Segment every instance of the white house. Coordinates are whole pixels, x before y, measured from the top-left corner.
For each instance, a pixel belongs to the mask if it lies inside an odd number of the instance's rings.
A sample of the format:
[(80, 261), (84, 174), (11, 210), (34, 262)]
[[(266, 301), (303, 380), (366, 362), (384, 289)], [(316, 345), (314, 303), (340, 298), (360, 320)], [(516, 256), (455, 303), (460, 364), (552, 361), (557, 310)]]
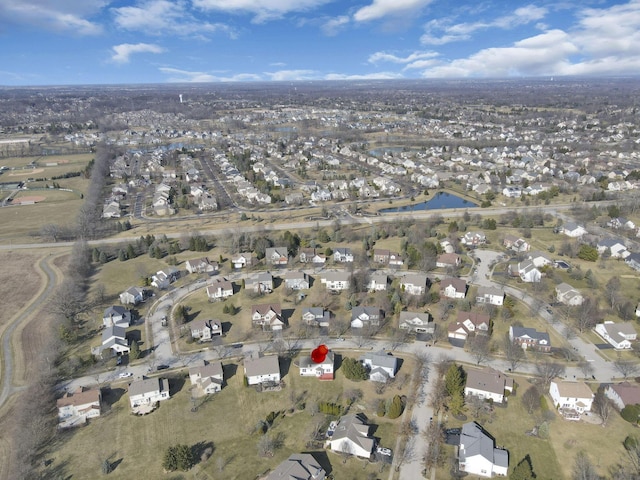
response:
[(578, 306), (583, 304), (584, 298), (582, 294), (576, 289), (570, 285), (564, 282), (557, 285), (555, 289), (556, 293), (556, 300), (561, 303), (566, 305), (573, 306)]
[(293, 290), (305, 290), (310, 288), (310, 281), (309, 277), (305, 272), (301, 271), (289, 271), (284, 274), (285, 288)]
[(281, 306), (278, 302), (273, 304), (263, 304), (253, 305), (252, 308), (251, 318), (253, 326), (260, 326), (265, 330), (277, 331), (282, 330), (285, 324), (282, 315)]
[(369, 435), (370, 426), (365, 423), (363, 417), (359, 414), (348, 414), (340, 418), (331, 436), (326, 442), (325, 446), (338, 453), (342, 452), (363, 458), (369, 459), (375, 444), (375, 439)]
[(103, 324), (107, 327), (116, 326), (126, 328), (130, 326), (131, 320), (131, 312), (124, 307), (120, 306), (111, 306), (104, 310), (103, 317)]
[(400, 286), (405, 293), (412, 295), (421, 295), (425, 293), (427, 289), (428, 284), (428, 280), (426, 275), (421, 273), (411, 273), (402, 277), (400, 281)]
[(326, 356), (324, 361), (316, 364), (312, 359), (310, 355), (304, 355), (299, 358), (297, 367), (299, 367), (301, 376), (305, 376), (316, 377), (321, 380), (334, 380), (334, 356), (333, 352), (329, 351)]
[(459, 255), (455, 253), (443, 253), (438, 256), (436, 260), (436, 267), (441, 268), (452, 268), (460, 266), (461, 262), (461, 259)]
[(274, 286), (273, 281), (273, 276), (268, 272), (263, 272), (255, 275), (251, 277), (244, 279), (245, 290), (250, 291), (261, 294), (265, 293), (269, 293), (273, 291)]
[(597, 250), (600, 256), (602, 255), (608, 250), (612, 258), (626, 258), (630, 253), (627, 249), (623, 242), (617, 239), (610, 239), (608, 238), (600, 240), (597, 244)]
[(512, 392), (514, 385), (513, 379), (507, 377), (501, 372), (489, 367), (481, 369), (474, 369), (470, 368), (466, 370), (466, 382), (464, 392), (465, 396), (475, 396), (484, 399), (489, 399), (499, 403), (503, 403), (505, 392)]
[(248, 385), (255, 385), (265, 383), (279, 383), (281, 379), (281, 376), (278, 357), (277, 355), (261, 356), (250, 358), (244, 360), (244, 372), (247, 379)]
[(277, 266), (282, 266), (288, 264), (288, 251), (286, 247), (270, 247), (266, 248), (265, 255), (265, 261), (269, 264)]
[(350, 263), (354, 261), (354, 256), (350, 248), (337, 248), (334, 250), (333, 257), (334, 261), (340, 263)]
[(570, 237), (575, 238), (581, 237), (587, 233), (588, 233), (584, 227), (577, 224), (573, 222), (566, 222), (562, 227), (562, 233)]
[(351, 313), (351, 328), (362, 328), (366, 325), (371, 325), (376, 326), (380, 324), (380, 320), (383, 318), (383, 314), (380, 308), (376, 307), (362, 306), (357, 306), (352, 308)]
[(102, 333), (101, 340), (102, 340), (101, 345), (92, 351), (96, 356), (101, 357), (104, 350), (111, 350), (112, 355), (119, 355), (129, 353), (130, 349), (126, 336), (125, 327), (112, 326), (104, 329)]
[(595, 330), (599, 335), (616, 349), (632, 349), (632, 344), (631, 343), (637, 339), (637, 333), (631, 323), (617, 323), (610, 321), (606, 321), (596, 325)]
[(404, 311), (400, 313), (399, 320), (399, 329), (415, 333), (429, 333), (433, 334), (435, 331), (435, 325), (431, 316), (427, 311), (423, 313)]
[(329, 310), (326, 310), (322, 307), (304, 307), (302, 310), (301, 318), (303, 322), (309, 325), (321, 327), (330, 327), (331, 313)]
[(360, 357), (360, 361), (368, 368), (369, 374), (369, 380), (379, 382), (387, 382), (390, 378), (394, 378), (397, 371), (398, 366), (397, 358), (391, 355), (387, 355), (383, 352), (379, 352), (377, 353), (366, 353)]
[(631, 384), (628, 382), (624, 382), (619, 384), (613, 384), (609, 385), (605, 388), (604, 393), (614, 404), (618, 410), (622, 410), (626, 405), (636, 405), (640, 404), (640, 386), (636, 384)]
[(222, 335), (223, 331), (221, 322), (218, 320), (204, 319), (206, 320), (194, 320), (189, 323), (192, 338), (202, 341), (209, 341), (214, 337)]
[(449, 277), (441, 280), (440, 285), (440, 291), (441, 295), (449, 298), (460, 299), (465, 298), (467, 288), (467, 284), (465, 280), (457, 278)]
[(534, 264), (531, 260), (525, 260), (518, 263), (516, 270), (517, 274), (523, 282), (532, 283), (536, 283), (541, 281), (542, 274), (538, 268)]
[(188, 260), (185, 263), (186, 270), (190, 273), (207, 273), (211, 274), (217, 272), (219, 267), (217, 262), (212, 262), (206, 257), (196, 259)]
[(480, 425), (475, 422), (470, 422), (463, 425), (461, 431), (458, 452), (459, 469), (470, 474), (485, 477), (491, 477), (495, 475), (506, 476), (508, 472), (509, 458), (508, 451), (501, 449), (495, 448), (495, 443), (493, 439)]
[(464, 245), (468, 247), (476, 247), (482, 245), (486, 243), (486, 235), (482, 232), (476, 231), (474, 232), (468, 232), (461, 238), (460, 242)]
[(157, 288), (161, 289), (165, 289), (179, 277), (179, 270), (173, 267), (169, 267), (169, 268), (159, 271), (154, 275), (152, 277), (151, 285)]
[(80, 386), (73, 393), (65, 392), (62, 398), (58, 399), (56, 403), (58, 410), (58, 416), (59, 428), (67, 428), (77, 426), (86, 423), (87, 419), (100, 416), (101, 412), (101, 392), (99, 388), (95, 389)]
[(245, 252), (243, 253), (239, 253), (235, 255), (231, 258), (231, 262), (235, 269), (239, 269), (251, 266), (253, 261), (251, 252)]
[(131, 408), (134, 409), (143, 406), (150, 406), (158, 402), (166, 400), (170, 398), (169, 383), (168, 379), (162, 378), (144, 378), (139, 380), (135, 380), (130, 384), (128, 389)]
[(336, 271), (332, 272), (327, 272), (321, 275), (320, 279), (321, 283), (326, 286), (327, 290), (334, 291), (338, 291), (347, 290), (350, 286), (351, 276), (349, 272), (344, 271)]
[(234, 288), (232, 282), (223, 277), (215, 279), (211, 284), (207, 286), (206, 291), (207, 295), (210, 300), (221, 300), (233, 296), (234, 292)]
[(570, 414), (574, 412), (580, 414), (590, 411), (593, 402), (594, 394), (587, 384), (581, 381), (575, 381), (571, 382), (558, 379), (554, 379), (551, 383), (549, 388), (549, 392), (555, 406), (563, 412), (567, 418), (574, 419), (580, 419), (574, 415)]
[(189, 376), (191, 384), (194, 389), (197, 396), (201, 396), (216, 393), (221, 391), (224, 381), (223, 367), (220, 361), (215, 361), (209, 362), (202, 360), (200, 365), (189, 368)]
[(130, 287), (124, 292), (119, 295), (120, 302), (125, 305), (130, 304), (136, 305), (144, 301), (145, 289), (138, 287)]
[(381, 271), (373, 271), (370, 276), (370, 280), (368, 286), (368, 290), (372, 292), (379, 291), (386, 291), (388, 286), (388, 276), (385, 272)]
[(477, 304), (488, 304), (498, 306), (502, 306), (504, 301), (505, 296), (504, 291), (496, 287), (491, 287), (479, 286), (477, 290), (476, 299)]

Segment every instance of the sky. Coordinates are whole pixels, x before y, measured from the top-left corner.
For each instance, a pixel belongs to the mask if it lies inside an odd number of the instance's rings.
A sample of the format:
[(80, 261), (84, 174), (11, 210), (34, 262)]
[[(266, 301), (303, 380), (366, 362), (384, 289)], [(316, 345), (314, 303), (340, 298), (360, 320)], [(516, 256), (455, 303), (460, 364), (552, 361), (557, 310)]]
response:
[(402, 79), (499, 78), (638, 75), (640, 71), (640, 0), (544, 0), (535, 2), (514, 0), (112, 0), (0, 0), (0, 85), (11, 86), (95, 84), (138, 84), (142, 83)]

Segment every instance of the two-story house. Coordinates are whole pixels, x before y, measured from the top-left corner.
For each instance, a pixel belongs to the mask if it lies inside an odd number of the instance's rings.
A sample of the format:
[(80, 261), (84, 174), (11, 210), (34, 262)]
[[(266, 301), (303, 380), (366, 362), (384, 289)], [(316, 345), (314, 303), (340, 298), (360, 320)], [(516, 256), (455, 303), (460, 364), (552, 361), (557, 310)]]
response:
[(360, 306), (352, 307), (351, 314), (351, 328), (362, 328), (366, 326), (378, 326), (384, 317), (382, 310), (378, 307)]
[(265, 304), (253, 305), (251, 315), (252, 325), (256, 326), (260, 326), (265, 330), (270, 330), (274, 331), (283, 329), (285, 325), (282, 315), (281, 307), (279, 303), (273, 304)]
[(514, 326), (510, 326), (509, 333), (509, 337), (511, 341), (516, 343), (526, 350), (529, 349), (535, 350), (547, 353), (551, 351), (550, 335), (546, 332), (539, 332), (532, 328)]

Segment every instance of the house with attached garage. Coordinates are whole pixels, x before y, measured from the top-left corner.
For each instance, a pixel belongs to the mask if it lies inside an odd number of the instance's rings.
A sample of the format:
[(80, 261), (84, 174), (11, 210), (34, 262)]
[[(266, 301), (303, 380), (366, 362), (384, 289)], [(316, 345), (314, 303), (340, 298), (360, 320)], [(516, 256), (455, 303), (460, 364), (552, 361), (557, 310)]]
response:
[(570, 306), (578, 306), (583, 304), (584, 298), (582, 294), (576, 289), (570, 285), (564, 282), (559, 284), (555, 287), (556, 296), (556, 300), (560, 303)]
[(148, 406), (152, 406), (158, 402), (166, 400), (170, 398), (169, 383), (168, 379), (162, 378), (144, 378), (132, 381), (128, 389), (131, 408), (135, 410), (136, 408)]
[(548, 265), (553, 265), (553, 260), (547, 255), (543, 252), (539, 251), (534, 251), (527, 254), (527, 259), (531, 261), (536, 268), (541, 268)]
[(199, 365), (189, 368), (189, 376), (192, 387), (193, 387), (192, 394), (198, 397), (219, 392), (223, 388), (224, 378), (223, 368), (220, 361), (210, 361), (202, 360)]
[(366, 326), (376, 326), (380, 325), (380, 322), (384, 317), (382, 310), (378, 307), (360, 306), (352, 307), (351, 314), (351, 328), (362, 328)]
[(279, 303), (274, 304), (265, 304), (253, 305), (252, 308), (251, 318), (253, 326), (261, 326), (265, 330), (269, 330), (274, 331), (283, 329), (285, 324), (282, 315), (281, 307)]
[(58, 411), (58, 428), (69, 428), (85, 424), (87, 419), (97, 417), (101, 415), (101, 390), (98, 388), (90, 388), (81, 386), (72, 392), (65, 392), (63, 396), (57, 400), (56, 404)]
[(253, 264), (253, 260), (254, 258), (251, 252), (242, 252), (244, 253), (239, 253), (232, 256), (231, 261), (232, 264), (235, 269), (241, 269), (247, 267), (251, 267)]
[(169, 267), (165, 269), (160, 271), (159, 271), (154, 275), (152, 277), (151, 285), (157, 288), (161, 289), (165, 289), (172, 283), (179, 278), (180, 274), (179, 270), (174, 267)]
[(131, 304), (136, 305), (144, 301), (145, 295), (145, 289), (138, 287), (130, 287), (119, 295), (120, 302), (125, 305)]
[(509, 331), (509, 335), (510, 341), (515, 342), (526, 350), (531, 349), (547, 353), (551, 351), (551, 346), (549, 334), (546, 332), (539, 332), (532, 328), (514, 326), (510, 326)]
[(312, 248), (300, 248), (299, 259), (300, 263), (312, 263), (318, 265), (323, 265), (326, 261), (326, 255), (318, 249)]
[(369, 374), (369, 380), (377, 382), (387, 382), (390, 378), (394, 378), (398, 368), (398, 359), (392, 355), (388, 355), (384, 352), (370, 353), (366, 353), (360, 357), (360, 361), (367, 367)]
[(475, 312), (459, 312), (458, 314), (457, 321), (448, 327), (448, 338), (462, 340), (466, 340), (470, 334), (490, 334), (491, 324), (490, 317), (487, 315)]
[(301, 453), (299, 454), (292, 454), (265, 477), (260, 480), (326, 480), (326, 472), (317, 460), (310, 453)]
[(457, 278), (449, 277), (441, 280), (440, 285), (440, 294), (445, 297), (457, 299), (465, 298), (467, 289), (467, 284), (465, 280)]
[(481, 304), (486, 304), (498, 306), (502, 306), (503, 304), (505, 295), (503, 290), (499, 288), (495, 287), (489, 287), (479, 286), (477, 290), (476, 299), (476, 303)]
[(207, 319), (203, 320), (194, 320), (189, 323), (192, 338), (197, 339), (202, 342), (211, 340), (214, 337), (221, 336), (223, 332), (222, 325), (219, 320)]
[(341, 291), (349, 289), (351, 281), (351, 273), (344, 271), (334, 271), (332, 272), (326, 272), (321, 275), (320, 279), (321, 283), (325, 285), (327, 290), (334, 291)]
[(265, 259), (267, 263), (276, 266), (286, 266), (288, 263), (288, 251), (286, 247), (271, 247), (265, 249)]
[(212, 262), (206, 257), (196, 259), (188, 260), (185, 263), (186, 270), (190, 273), (207, 273), (212, 274), (217, 272), (219, 268), (218, 262)]
[(436, 260), (436, 267), (441, 268), (453, 268), (457, 267), (461, 265), (461, 259), (459, 255), (455, 253), (443, 253), (438, 256)]
[(637, 271), (640, 271), (640, 253), (632, 253), (625, 258), (625, 263), (632, 268)]
[(310, 288), (310, 278), (305, 272), (301, 271), (287, 271), (284, 276), (285, 288), (292, 290), (305, 290)]
[(354, 260), (354, 256), (350, 248), (337, 248), (334, 250), (333, 257), (334, 261), (338, 263), (352, 263)]
[(499, 403), (505, 402), (505, 392), (513, 392), (514, 384), (513, 379), (506, 376), (501, 372), (489, 367), (480, 369), (470, 368), (466, 369), (466, 382), (464, 392), (465, 396), (475, 396), (481, 399), (489, 399)]
[(531, 260), (525, 260), (515, 265), (510, 265), (510, 274), (513, 276), (519, 276), (522, 281), (528, 283), (537, 283), (541, 281), (542, 274), (538, 268), (534, 264)]
[(561, 232), (567, 236), (573, 238), (577, 238), (581, 237), (587, 233), (588, 233), (586, 229), (582, 226), (574, 222), (567, 222), (563, 224)]
[(207, 286), (206, 291), (208, 297), (210, 301), (222, 300), (233, 296), (234, 292), (234, 288), (232, 282), (223, 277), (219, 277), (214, 280), (211, 284)]
[(473, 248), (482, 245), (486, 244), (486, 236), (483, 232), (477, 231), (472, 232), (468, 232), (461, 238), (460, 243), (468, 247)]
[(470, 474), (489, 478), (495, 476), (507, 476), (509, 463), (509, 456), (507, 450), (500, 449), (495, 447), (495, 441), (477, 422), (470, 422), (462, 425), (458, 449), (458, 459), (460, 471)]
[(263, 272), (244, 279), (245, 290), (260, 294), (269, 293), (273, 292), (274, 285), (273, 280), (273, 276), (268, 272)]
[(281, 375), (278, 357), (277, 355), (258, 356), (244, 359), (244, 373), (247, 379), (248, 385), (257, 385), (265, 383), (279, 383), (281, 379)]
[(104, 350), (110, 350), (112, 356), (118, 356), (124, 354), (128, 354), (130, 350), (126, 336), (125, 327), (112, 326), (104, 329), (101, 338), (102, 342), (99, 347), (92, 349), (92, 353), (96, 356), (102, 358)]
[(637, 341), (637, 332), (631, 323), (616, 323), (612, 321), (604, 321), (606, 322), (597, 324), (594, 330), (606, 341), (616, 349), (621, 350), (632, 348), (632, 342)]
[(513, 235), (507, 234), (503, 240), (503, 246), (508, 249), (517, 253), (526, 252), (530, 250), (530, 246), (528, 242), (521, 238)]
[(402, 266), (404, 263), (400, 254), (396, 252), (393, 252), (387, 249), (374, 249), (373, 254), (373, 259), (374, 263), (395, 267)]
[(321, 380), (334, 380), (334, 352), (329, 351), (323, 361), (319, 363), (315, 363), (311, 357), (311, 355), (302, 355), (298, 358), (296, 363), (300, 370), (300, 376), (315, 377)]
[(368, 288), (369, 292), (382, 291), (386, 291), (388, 287), (388, 276), (385, 272), (381, 271), (375, 271), (370, 274)]
[(594, 394), (590, 387), (585, 383), (581, 381), (567, 381), (555, 378), (550, 384), (549, 393), (553, 401), (554, 406), (568, 419), (575, 420), (579, 420), (580, 414), (590, 411), (593, 402)]
[(612, 239), (609, 238), (600, 240), (597, 244), (597, 250), (599, 255), (603, 255), (607, 250), (612, 258), (626, 258), (630, 253), (627, 249), (625, 245), (621, 240), (617, 239)]
[(402, 290), (406, 293), (410, 295), (421, 295), (426, 293), (429, 284), (428, 279), (426, 274), (418, 273), (411, 273), (403, 276), (400, 280), (400, 286)]
[(105, 327), (116, 326), (126, 328), (130, 326), (131, 320), (131, 312), (124, 307), (120, 306), (111, 306), (104, 310), (103, 315), (103, 323)]
[(435, 324), (430, 313), (426, 312), (421, 313), (419, 312), (414, 312), (404, 311), (400, 313), (399, 320), (399, 329), (407, 331), (411, 333), (428, 333), (433, 334), (435, 331)]
[(335, 452), (349, 454), (359, 457), (369, 459), (372, 453), (375, 445), (375, 438), (370, 435), (370, 426), (366, 424), (366, 418), (361, 414), (349, 414), (341, 417), (338, 422), (330, 438), (326, 441), (325, 446)]
[(303, 307), (301, 317), (302, 321), (308, 325), (322, 327), (329, 327), (331, 318), (331, 311), (327, 310), (322, 307)]
[(629, 405), (640, 405), (640, 385), (624, 382), (617, 384), (610, 384), (605, 388), (604, 393), (614, 404), (619, 411)]

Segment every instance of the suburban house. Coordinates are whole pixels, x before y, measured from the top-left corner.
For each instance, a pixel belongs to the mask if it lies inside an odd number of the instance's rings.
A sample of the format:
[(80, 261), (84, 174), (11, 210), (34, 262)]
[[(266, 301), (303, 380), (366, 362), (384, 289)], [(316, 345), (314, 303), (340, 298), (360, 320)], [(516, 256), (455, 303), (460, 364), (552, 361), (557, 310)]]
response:
[(427, 292), (428, 284), (428, 279), (426, 274), (418, 273), (411, 273), (404, 276), (400, 279), (400, 286), (403, 291), (408, 294), (413, 295), (421, 295)]
[(443, 253), (438, 256), (436, 260), (436, 267), (441, 268), (454, 268), (460, 266), (461, 262), (461, 259), (459, 255), (455, 253)]
[(456, 323), (452, 324), (448, 327), (448, 337), (454, 339), (466, 340), (471, 333), (477, 333), (490, 334), (490, 317), (487, 315), (475, 312), (459, 312)]
[(282, 317), (281, 307), (280, 304), (260, 304), (258, 305), (253, 305), (251, 316), (253, 326), (261, 326), (265, 330), (282, 330), (285, 324)]
[(538, 268), (534, 264), (532, 260), (528, 259), (518, 263), (517, 266), (511, 265), (510, 267), (511, 271), (511, 275), (518, 276), (523, 282), (532, 283), (536, 283), (541, 281), (542, 274)]
[(399, 328), (402, 330), (406, 330), (412, 333), (428, 333), (433, 334), (435, 331), (435, 325), (432, 316), (427, 312), (423, 313), (404, 311), (400, 313), (399, 320)]
[(217, 277), (211, 284), (207, 286), (206, 291), (208, 298), (212, 301), (218, 300), (222, 300), (227, 298), (233, 296), (234, 292), (234, 288), (232, 282), (223, 277)]
[(384, 353), (386, 352), (380, 352), (376, 353), (366, 353), (360, 357), (360, 361), (368, 368), (369, 374), (369, 380), (379, 382), (387, 382), (390, 378), (394, 378), (398, 368), (398, 362), (396, 357)]
[(559, 284), (555, 287), (556, 296), (556, 300), (560, 303), (570, 306), (578, 306), (583, 304), (584, 298), (580, 292), (569, 284), (563, 282)]
[(304, 355), (299, 358), (296, 365), (299, 367), (301, 376), (305, 376), (316, 377), (321, 380), (334, 380), (334, 353), (329, 350), (323, 362), (319, 363), (316, 363), (312, 360), (311, 355)]
[(632, 253), (625, 258), (625, 263), (632, 268), (637, 271), (640, 271), (640, 253)]
[(217, 320), (205, 319), (207, 320), (194, 320), (189, 323), (192, 338), (202, 341), (208, 341), (216, 336), (220, 336), (223, 334), (221, 321)]
[(551, 352), (551, 347), (550, 338), (548, 332), (538, 332), (533, 328), (510, 326), (509, 333), (509, 337), (512, 342), (515, 342), (524, 349), (532, 349), (543, 352)]
[(288, 251), (286, 247), (270, 247), (265, 249), (265, 260), (268, 264), (276, 266), (286, 266), (288, 263)]
[(305, 272), (301, 271), (287, 271), (284, 276), (285, 288), (292, 290), (305, 290), (310, 288), (310, 281), (309, 277)]
[(138, 287), (130, 287), (124, 292), (119, 295), (120, 302), (125, 305), (131, 304), (136, 305), (144, 301), (145, 295), (145, 289)]
[(458, 452), (459, 469), (470, 474), (484, 477), (501, 476), (507, 476), (509, 463), (509, 458), (508, 451), (501, 449), (495, 448), (495, 441), (480, 425), (475, 422), (468, 422), (462, 426), (460, 437)]
[(338, 263), (350, 263), (354, 261), (354, 256), (350, 248), (335, 248), (333, 255), (333, 260)]
[(317, 460), (310, 453), (300, 453), (291, 455), (274, 469), (265, 477), (260, 480), (326, 480), (326, 473)]
[(488, 304), (498, 306), (502, 306), (504, 301), (504, 291), (496, 287), (491, 287), (479, 286), (477, 290), (476, 299), (477, 304)]
[(526, 252), (530, 250), (530, 246), (527, 241), (519, 237), (513, 235), (507, 234), (503, 240), (503, 245), (505, 248), (517, 253)]
[(371, 273), (369, 282), (368, 286), (368, 290), (372, 292), (379, 291), (386, 291), (388, 286), (388, 276), (385, 272), (381, 271), (375, 271)]
[(370, 427), (366, 423), (365, 417), (361, 414), (349, 414), (341, 417), (338, 422), (330, 438), (326, 441), (325, 446), (338, 453), (342, 452), (363, 458), (370, 458), (374, 448), (375, 440), (369, 433)]
[(101, 336), (102, 344), (96, 349), (91, 349), (95, 356), (102, 357), (103, 350), (111, 350), (112, 356), (121, 355), (129, 352), (130, 350), (126, 336), (125, 327), (112, 326), (104, 329)]
[(135, 409), (139, 407), (151, 406), (160, 401), (166, 400), (170, 398), (169, 383), (168, 379), (162, 378), (142, 378), (142, 379), (131, 382), (128, 389), (131, 408)]
[(224, 381), (223, 367), (220, 361), (207, 362), (206, 360), (202, 360), (200, 365), (189, 368), (189, 376), (191, 384), (194, 389), (196, 394), (195, 396), (201, 396), (216, 393), (221, 391)]
[(120, 306), (111, 306), (104, 310), (103, 317), (103, 323), (105, 327), (116, 326), (126, 328), (130, 326), (131, 320), (131, 312), (124, 307)]
[(617, 323), (610, 321), (606, 321), (596, 325), (595, 330), (601, 337), (615, 348), (620, 350), (632, 348), (632, 342), (637, 339), (637, 332), (631, 323)]
[(575, 238), (581, 237), (587, 233), (588, 233), (584, 227), (577, 224), (573, 222), (566, 222), (562, 227), (561, 233), (565, 234), (565, 235), (570, 237)]
[(279, 383), (281, 379), (280, 367), (278, 357), (277, 355), (271, 355), (267, 356), (260, 356), (244, 359), (244, 372), (247, 379), (248, 385), (256, 385), (264, 383)]
[(629, 405), (636, 405), (640, 404), (640, 385), (624, 382), (617, 384), (610, 384), (605, 388), (604, 393), (614, 404), (618, 410), (620, 410)]
[(320, 280), (322, 284), (325, 284), (327, 290), (334, 291), (339, 291), (346, 290), (350, 287), (351, 277), (351, 273), (344, 271), (334, 271), (330, 272), (326, 272), (320, 276)]
[(567, 419), (578, 420), (580, 414), (591, 410), (594, 394), (588, 385), (581, 381), (567, 381), (555, 379), (550, 383), (549, 392), (555, 406)]
[(159, 271), (154, 275), (152, 277), (151, 285), (157, 288), (162, 289), (166, 288), (178, 278), (180, 273), (178, 269), (174, 267), (170, 267)]
[(395, 267), (402, 266), (404, 263), (400, 254), (396, 252), (393, 252), (387, 249), (374, 249), (373, 254), (373, 262), (379, 264), (391, 266)]
[(527, 259), (531, 261), (536, 268), (541, 268), (547, 265), (553, 265), (553, 260), (547, 255), (543, 252), (539, 251), (535, 251), (527, 254)]
[(635, 223), (622, 217), (611, 218), (606, 224), (611, 228), (618, 229), (625, 228), (623, 229), (633, 230), (636, 228)]
[(218, 271), (219, 267), (217, 262), (212, 262), (206, 257), (196, 259), (188, 260), (185, 263), (186, 270), (190, 273), (205, 273), (212, 274)]
[(253, 257), (251, 252), (243, 252), (232, 256), (231, 261), (232, 264), (235, 269), (240, 269), (252, 266), (253, 262)]
[(472, 368), (466, 369), (466, 382), (464, 392), (465, 396), (475, 396), (481, 399), (489, 399), (499, 403), (503, 403), (505, 399), (505, 391), (512, 392), (514, 387), (513, 379), (507, 377), (501, 372), (489, 367), (481, 369), (474, 369)]
[(470, 248), (476, 247), (482, 245), (486, 243), (486, 235), (482, 232), (477, 231), (473, 232), (468, 232), (461, 238), (460, 243)]
[(618, 239), (611, 239), (608, 238), (600, 240), (597, 244), (597, 250), (599, 255), (603, 255), (608, 251), (612, 258), (626, 258), (630, 253), (622, 241)]
[(354, 306), (351, 311), (351, 328), (362, 328), (366, 325), (367, 326), (373, 325), (374, 326), (378, 326), (384, 317), (383, 313), (380, 308), (376, 307), (360, 306)]
[(244, 281), (245, 286), (245, 290), (250, 291), (261, 294), (268, 293), (272, 292), (274, 287), (273, 282), (273, 276), (268, 272), (262, 272), (247, 278)]
[(326, 310), (322, 307), (305, 307), (302, 309), (302, 313), (301, 317), (302, 321), (308, 325), (322, 327), (330, 327), (331, 312), (328, 310)]
[(465, 298), (467, 289), (467, 284), (465, 280), (457, 278), (449, 277), (441, 280), (440, 285), (440, 291), (441, 295), (450, 298), (458, 299)]
[(326, 254), (322, 253), (317, 249), (313, 248), (300, 248), (299, 259), (300, 263), (305, 263), (324, 264), (326, 261)]
[(58, 428), (68, 428), (77, 426), (86, 423), (87, 419), (100, 416), (101, 412), (101, 391), (98, 387), (93, 389), (80, 386), (73, 392), (66, 392), (56, 403), (58, 411)]

